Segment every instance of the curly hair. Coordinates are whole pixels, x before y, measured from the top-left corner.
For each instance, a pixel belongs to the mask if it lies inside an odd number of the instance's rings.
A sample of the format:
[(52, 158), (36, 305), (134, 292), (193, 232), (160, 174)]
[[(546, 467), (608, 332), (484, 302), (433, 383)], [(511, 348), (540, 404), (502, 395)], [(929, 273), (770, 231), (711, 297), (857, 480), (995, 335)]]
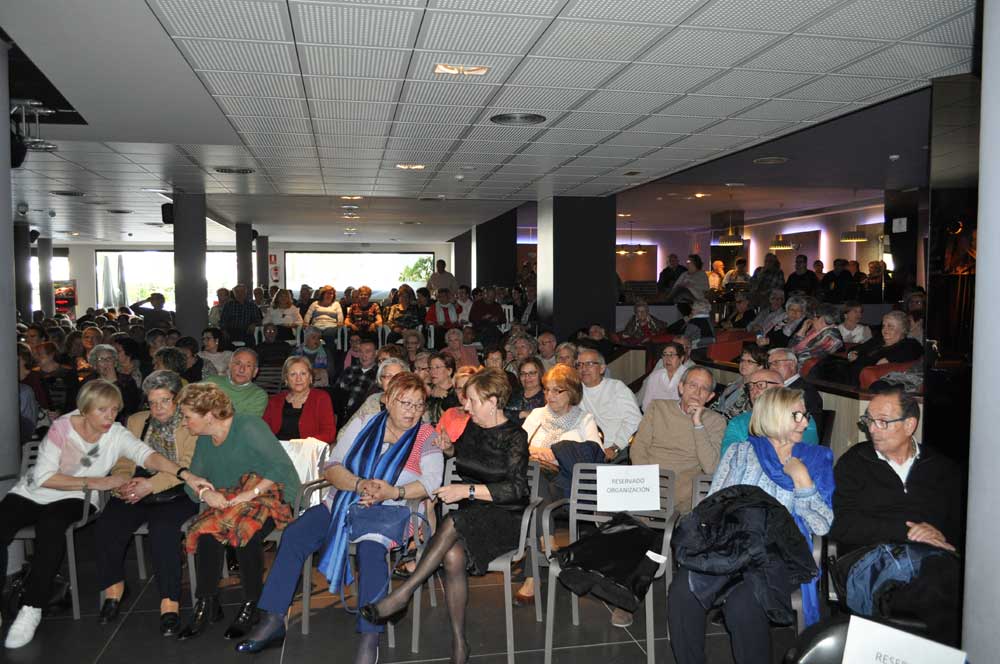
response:
[(235, 411), (232, 402), (227, 394), (215, 384), (202, 382), (189, 384), (182, 389), (177, 399), (178, 407), (187, 407), (202, 416), (211, 413), (218, 419), (228, 419), (232, 417)]

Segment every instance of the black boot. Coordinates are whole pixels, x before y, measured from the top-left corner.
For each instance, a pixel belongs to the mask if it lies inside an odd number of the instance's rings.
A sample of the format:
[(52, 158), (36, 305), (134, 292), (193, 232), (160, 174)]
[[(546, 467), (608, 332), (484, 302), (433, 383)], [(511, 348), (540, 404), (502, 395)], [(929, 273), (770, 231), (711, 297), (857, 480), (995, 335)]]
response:
[(105, 625), (117, 621), (120, 613), (121, 603), (124, 597), (116, 599), (110, 598), (105, 599), (100, 610), (99, 617), (99, 624)]
[(259, 613), (256, 607), (256, 601), (250, 601), (244, 603), (233, 622), (223, 635), (227, 639), (242, 639), (260, 620)]
[(266, 611), (260, 611), (260, 618), (258, 623), (247, 635), (246, 639), (238, 643), (235, 648), (237, 652), (248, 653), (257, 653), (272, 645), (282, 644), (286, 634), (284, 616)]
[(198, 599), (194, 608), (191, 622), (182, 629), (178, 635), (178, 640), (186, 640), (196, 637), (201, 634), (208, 625), (222, 620), (224, 616), (219, 600), (218, 596), (212, 596)]

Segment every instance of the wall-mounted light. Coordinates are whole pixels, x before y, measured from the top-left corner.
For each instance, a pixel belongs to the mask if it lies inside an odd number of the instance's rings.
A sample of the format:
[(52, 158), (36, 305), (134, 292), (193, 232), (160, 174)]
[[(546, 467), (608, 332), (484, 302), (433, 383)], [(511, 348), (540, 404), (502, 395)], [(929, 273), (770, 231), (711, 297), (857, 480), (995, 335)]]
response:
[(774, 251), (793, 250), (793, 245), (789, 241), (783, 238), (782, 234), (778, 234), (774, 239), (769, 246), (769, 251)]

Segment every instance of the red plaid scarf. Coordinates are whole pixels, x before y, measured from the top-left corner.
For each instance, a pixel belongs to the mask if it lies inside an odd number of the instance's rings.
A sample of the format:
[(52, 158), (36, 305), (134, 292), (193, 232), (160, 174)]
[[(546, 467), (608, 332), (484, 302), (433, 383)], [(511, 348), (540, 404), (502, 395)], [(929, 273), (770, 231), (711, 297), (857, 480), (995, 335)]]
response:
[[(266, 491), (248, 502), (220, 509), (208, 508), (195, 517), (185, 539), (186, 552), (192, 553), (196, 550), (198, 538), (203, 535), (211, 535), (218, 541), (228, 546), (239, 547), (245, 546), (262, 527), (269, 517), (273, 520), (277, 529), (282, 529), (293, 520), (292, 508), (286, 503), (282, 502), (282, 484), (276, 483)], [(254, 473), (249, 473), (242, 476), (236, 488), (218, 489), (227, 499), (231, 499), (243, 491), (252, 490), (262, 479)]]

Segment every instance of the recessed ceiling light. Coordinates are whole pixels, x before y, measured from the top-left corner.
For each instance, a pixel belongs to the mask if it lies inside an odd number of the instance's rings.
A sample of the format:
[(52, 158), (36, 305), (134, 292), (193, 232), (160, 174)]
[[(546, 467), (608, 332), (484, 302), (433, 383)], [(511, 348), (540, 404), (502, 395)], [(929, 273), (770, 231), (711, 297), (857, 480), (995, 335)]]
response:
[(25, 141), (25, 146), (28, 150), (38, 152), (53, 152), (58, 150), (58, 146), (51, 142), (40, 139), (30, 139)]
[(342, 209), (347, 210), (356, 210), (360, 209), (358, 205), (349, 204), (345, 204), (340, 206)]
[(711, 194), (699, 192), (694, 194), (694, 197), (698, 199), (710, 197), (712, 195)]
[(752, 163), (759, 165), (780, 165), (788, 162), (789, 158), (782, 156), (766, 156), (754, 159)]
[(342, 200), (349, 200), (347, 201), (359, 200), (363, 199), (363, 197), (359, 195), (345, 195), (338, 197)]
[(239, 175), (254, 174), (255, 169), (247, 167), (223, 166), (221, 167), (215, 167), (214, 171), (221, 174), (241, 174)]
[(355, 227), (345, 227), (345, 232), (353, 232), (357, 231), (357, 228)]
[(68, 197), (83, 197), (87, 195), (82, 192), (74, 190), (51, 190), (49, 193), (52, 195)]
[(108, 213), (115, 214), (130, 214), (134, 211), (130, 209), (118, 208), (111, 208), (106, 210)]
[(400, 222), (401, 225), (421, 225), (422, 223), (423, 222), (415, 221), (403, 221), (405, 222)]
[(173, 189), (163, 188), (142, 188), (141, 191), (146, 193), (163, 194), (168, 194), (172, 193)]
[(543, 115), (532, 113), (505, 113), (492, 116), (489, 120), (495, 124), (506, 125), (534, 125), (544, 122), (547, 118)]
[(476, 170), (476, 167), (471, 165), (464, 165), (460, 167), (460, 170), (465, 171), (472, 171)]
[(745, 186), (745, 184), (740, 182), (726, 182), (728, 183), (724, 183), (724, 186), (732, 188), (733, 187), (741, 187)]
[(890, 154), (888, 157), (889, 161), (894, 162), (899, 160), (900, 159), (900, 155), (896, 154)]
[(483, 66), (455, 65), (451, 64), (439, 63), (434, 65), (433, 73), (437, 74), (454, 75), (458, 75), (481, 76), (489, 72), (489, 67)]
[(80, 235), (80, 233), (78, 232), (71, 232), (68, 234), (75, 237)]
[(629, 213), (617, 213), (616, 217), (621, 218), (630, 218), (632, 215)]
[(406, 163), (397, 163), (396, 168), (403, 170), (422, 170), (426, 167), (424, 164)]
[(348, 236), (354, 236), (358, 233), (351, 231), (345, 231), (343, 234), (343, 235)]

